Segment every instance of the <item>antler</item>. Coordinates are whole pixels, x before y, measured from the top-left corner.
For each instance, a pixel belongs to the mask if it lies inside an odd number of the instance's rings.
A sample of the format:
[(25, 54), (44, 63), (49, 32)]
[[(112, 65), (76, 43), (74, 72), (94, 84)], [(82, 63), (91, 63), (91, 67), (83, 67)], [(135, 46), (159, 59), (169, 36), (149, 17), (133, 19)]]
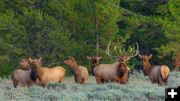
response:
[[(119, 58), (117, 57), (119, 56), (114, 56), (110, 54), (110, 49), (109, 49), (111, 42), (109, 42), (106, 52), (107, 55), (116, 59)], [(116, 53), (116, 55), (117, 55), (116, 47), (115, 45), (114, 50)]]
[(137, 46), (136, 51), (137, 52), (133, 55), (129, 57), (132, 58), (138, 55), (139, 55), (139, 46), (137, 42), (136, 41), (136, 46)]
[[(117, 47), (116, 46), (114, 46), (114, 52), (115, 52), (116, 56), (114, 56), (110, 54), (110, 50), (109, 47), (110, 47), (111, 42), (109, 42), (106, 52), (107, 55), (116, 59), (118, 59), (119, 56), (122, 55), (122, 50), (121, 49), (119, 49), (119, 53), (117, 52)], [(139, 55), (139, 46), (138, 43), (136, 42), (136, 46), (137, 48), (136, 48), (136, 53), (134, 55), (131, 56), (128, 56), (130, 60), (132, 58), (136, 56)], [(125, 51), (125, 50), (124, 50)], [(126, 53), (126, 52), (125, 53)], [(121, 53), (121, 54), (120, 54)]]

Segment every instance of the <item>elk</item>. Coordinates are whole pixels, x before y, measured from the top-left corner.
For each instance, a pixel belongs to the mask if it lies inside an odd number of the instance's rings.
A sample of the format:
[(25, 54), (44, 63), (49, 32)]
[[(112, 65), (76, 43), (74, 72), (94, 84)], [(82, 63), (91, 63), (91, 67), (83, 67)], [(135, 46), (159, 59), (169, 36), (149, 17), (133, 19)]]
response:
[(68, 65), (69, 65), (70, 69), (71, 67), (71, 71), (72, 71), (74, 75), (74, 79), (76, 83), (81, 83), (79, 84), (87, 83), (88, 77), (89, 75), (86, 67), (78, 65), (75, 59), (76, 58), (70, 57), (68, 59), (63, 62)]
[(175, 59), (173, 65), (174, 63), (174, 71), (179, 71), (180, 65), (180, 52), (177, 52), (176, 55)]
[(91, 65), (88, 71), (90, 72), (88, 73), (92, 73), (90, 74), (94, 75), (94, 72), (93, 71), (95, 67), (99, 65), (99, 60), (103, 57), (97, 56), (87, 56), (87, 58), (90, 62), (91, 61), (92, 64)]
[[(107, 83), (107, 81), (114, 81), (118, 83), (125, 84), (128, 82), (129, 74), (129, 70), (130, 72), (128, 65), (127, 67), (127, 62), (132, 58), (138, 55), (139, 53), (139, 47), (137, 43), (136, 42), (137, 47), (136, 52), (134, 55), (122, 55), (118, 54), (116, 50), (115, 50), (116, 54), (116, 56), (111, 55), (109, 51), (110, 50), (109, 48), (110, 44), (109, 42), (107, 49), (106, 54), (111, 57), (116, 58), (117, 61), (112, 64), (100, 64), (95, 67), (94, 70), (93, 69), (96, 78), (96, 82), (99, 84), (103, 83)], [(117, 48), (113, 48), (115, 49)]]
[(30, 66), (30, 62), (28, 58), (23, 58), (21, 59), (19, 65), (20, 63), (20, 68), (14, 70), (11, 76), (12, 81), (15, 88), (19, 85), (20, 86), (27, 87), (25, 86), (29, 87), (33, 83), (30, 78), (30, 74), (31, 70), (29, 64)]
[(142, 59), (143, 63), (143, 68), (144, 74), (149, 76), (149, 77), (152, 82), (153, 83), (157, 83), (161, 85), (166, 85), (168, 80), (169, 74), (170, 72), (168, 66), (164, 65), (151, 65), (149, 61), (152, 57), (154, 55), (150, 54), (149, 56), (147, 55), (143, 55), (139, 54), (139, 57)]
[(33, 68), (33, 72), (31, 72), (31, 80), (37, 80), (38, 78), (39, 82), (39, 85), (43, 87), (44, 87), (48, 85), (48, 83), (53, 82), (63, 82), (65, 78), (66, 71), (62, 66), (58, 66), (51, 68), (49, 68), (41, 66), (42, 64), (42, 58), (40, 57), (36, 58), (34, 58), (32, 64), (31, 63), (31, 68)]
[[(91, 65), (88, 71), (90, 72), (88, 73), (92, 73), (93, 76), (94, 74), (94, 68), (99, 65), (99, 60), (103, 57), (97, 56), (87, 56), (87, 58), (90, 62), (91, 61), (92, 64)], [(104, 83), (109, 83), (109, 81), (108, 80), (104, 80)]]

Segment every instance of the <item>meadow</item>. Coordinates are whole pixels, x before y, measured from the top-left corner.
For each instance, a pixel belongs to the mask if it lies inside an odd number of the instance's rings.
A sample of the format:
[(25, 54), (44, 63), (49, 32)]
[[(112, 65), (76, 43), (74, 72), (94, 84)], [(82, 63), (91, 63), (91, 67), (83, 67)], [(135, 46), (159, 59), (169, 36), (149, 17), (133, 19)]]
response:
[(4, 79), (0, 79), (0, 101), (164, 101), (165, 97), (165, 87), (175, 87), (179, 85), (180, 85), (180, 73), (178, 72), (171, 72), (168, 82), (168, 85), (163, 87), (156, 84), (152, 84), (147, 76), (145, 76), (145, 78), (143, 73), (138, 74), (136, 71), (135, 73), (131, 74), (128, 84), (122, 85), (123, 84), (112, 83), (97, 85), (94, 77), (92, 75), (89, 79), (87, 84), (75, 84), (73, 77), (67, 77), (64, 83), (50, 83), (47, 87), (43, 88), (35, 85), (29, 88), (23, 87), (14, 88), (10, 79), (11, 78)]

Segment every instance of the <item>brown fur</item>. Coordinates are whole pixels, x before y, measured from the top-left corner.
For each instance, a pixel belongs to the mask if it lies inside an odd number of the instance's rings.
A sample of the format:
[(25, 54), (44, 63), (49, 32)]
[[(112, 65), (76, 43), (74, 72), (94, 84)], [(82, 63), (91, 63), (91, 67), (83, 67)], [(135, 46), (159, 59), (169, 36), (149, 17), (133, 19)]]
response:
[(24, 87), (28, 87), (35, 83), (37, 83), (32, 81), (31, 82), (30, 75), (30, 71), (31, 73), (30, 65), (29, 67), (30, 61), (27, 59), (29, 58), (25, 58), (21, 59), (21, 60), (19, 64), (20, 64), (20, 68), (14, 70), (11, 76), (12, 81), (15, 88), (19, 85), (20, 86)]
[(176, 55), (174, 62), (174, 71), (179, 71), (180, 65), (180, 52), (177, 52)]
[(68, 59), (63, 62), (68, 65), (69, 65), (74, 75), (74, 79), (76, 83), (81, 83), (79, 84), (87, 83), (88, 77), (89, 75), (86, 67), (78, 65), (75, 59), (71, 57), (71, 58)]
[(150, 58), (152, 58), (152, 53), (150, 56), (144, 55), (145, 56), (139, 55), (141, 59), (142, 57), (144, 67), (143, 68), (145, 74), (149, 76), (149, 77), (152, 82), (153, 83), (157, 83), (161, 85), (165, 85), (167, 82), (169, 75), (170, 72), (168, 66), (164, 65), (159, 65), (161, 66), (155, 65), (151, 65), (149, 61)]
[(128, 81), (128, 76), (129, 78), (128, 74), (129, 70), (128, 72), (128, 68), (126, 64), (127, 60), (127, 57), (125, 56), (121, 57), (120, 57), (118, 61), (119, 62), (116, 62), (112, 64), (99, 64), (99, 65), (95, 67), (94, 71), (97, 83), (99, 84), (104, 83), (106, 83), (106, 81), (115, 81), (119, 83), (126, 84)]
[(63, 82), (65, 78), (65, 74), (66, 72), (64, 68), (60, 66), (56, 66), (58, 67), (49, 68), (45, 67), (37, 67), (36, 70), (38, 75), (38, 79), (41, 86), (46, 86), (49, 84), (47, 83), (54, 82)]
[(20, 86), (24, 87), (28, 87), (32, 85), (32, 80), (31, 82), (29, 75), (30, 77), (30, 70), (27, 70), (18, 69), (14, 70), (11, 76), (12, 81), (15, 88), (19, 85)]
[(98, 56), (89, 56), (91, 57), (87, 56), (87, 59), (91, 61), (92, 64), (91, 65), (88, 70), (89, 72), (90, 73), (94, 75), (94, 69), (98, 64), (99, 66), (99, 60), (102, 58)]
[(65, 78), (66, 71), (65, 70), (62, 66), (58, 66), (51, 68), (44, 67), (40, 66), (41, 64), (41, 58), (39, 59), (37, 59), (33, 61), (33, 63), (35, 66), (37, 72), (39, 83), (39, 85), (43, 86), (43, 87), (48, 85), (48, 83), (53, 82), (63, 82)]
[[(136, 48), (136, 52), (135, 54), (130, 56), (126, 55), (124, 56), (120, 55), (121, 53), (118, 53), (116, 46), (114, 46), (114, 50), (116, 54), (116, 56), (111, 55), (110, 53), (110, 49), (109, 49), (111, 42), (109, 42), (106, 52), (107, 55), (111, 57), (116, 58), (118, 61), (112, 64), (101, 64), (97, 65), (94, 69), (94, 73), (96, 78), (96, 80), (98, 84), (105, 83), (108, 81), (114, 81), (119, 83), (126, 84), (128, 82), (129, 74), (129, 69), (127, 65), (127, 62), (132, 58), (138, 55), (139, 53), (139, 47), (138, 43), (136, 43), (137, 49)], [(118, 51), (120, 52), (120, 50)]]

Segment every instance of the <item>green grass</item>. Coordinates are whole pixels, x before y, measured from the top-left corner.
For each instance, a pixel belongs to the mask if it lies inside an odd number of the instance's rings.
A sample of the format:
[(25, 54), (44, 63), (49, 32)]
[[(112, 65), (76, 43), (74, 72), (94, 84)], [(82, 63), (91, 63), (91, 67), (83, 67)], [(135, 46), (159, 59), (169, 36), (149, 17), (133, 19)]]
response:
[[(128, 84), (125, 85), (114, 83), (105, 84), (97, 85), (94, 77), (92, 75), (89, 79), (89, 82), (86, 84), (75, 84), (73, 78), (66, 78), (65, 82), (63, 83), (52, 83), (47, 86), (49, 87), (44, 88), (37, 86), (33, 86), (29, 88), (23, 87), (13, 88), (12, 81), (8, 79), (0, 79), (0, 101), (150, 101), (148, 100), (155, 101), (163, 101), (165, 97), (165, 86), (163, 87), (156, 84), (152, 84), (147, 76), (145, 78), (143, 74), (139, 74), (135, 73), (130, 77)], [(168, 85), (170, 87), (175, 87), (179, 85), (180, 85), (180, 72), (172, 72), (170, 75)]]

